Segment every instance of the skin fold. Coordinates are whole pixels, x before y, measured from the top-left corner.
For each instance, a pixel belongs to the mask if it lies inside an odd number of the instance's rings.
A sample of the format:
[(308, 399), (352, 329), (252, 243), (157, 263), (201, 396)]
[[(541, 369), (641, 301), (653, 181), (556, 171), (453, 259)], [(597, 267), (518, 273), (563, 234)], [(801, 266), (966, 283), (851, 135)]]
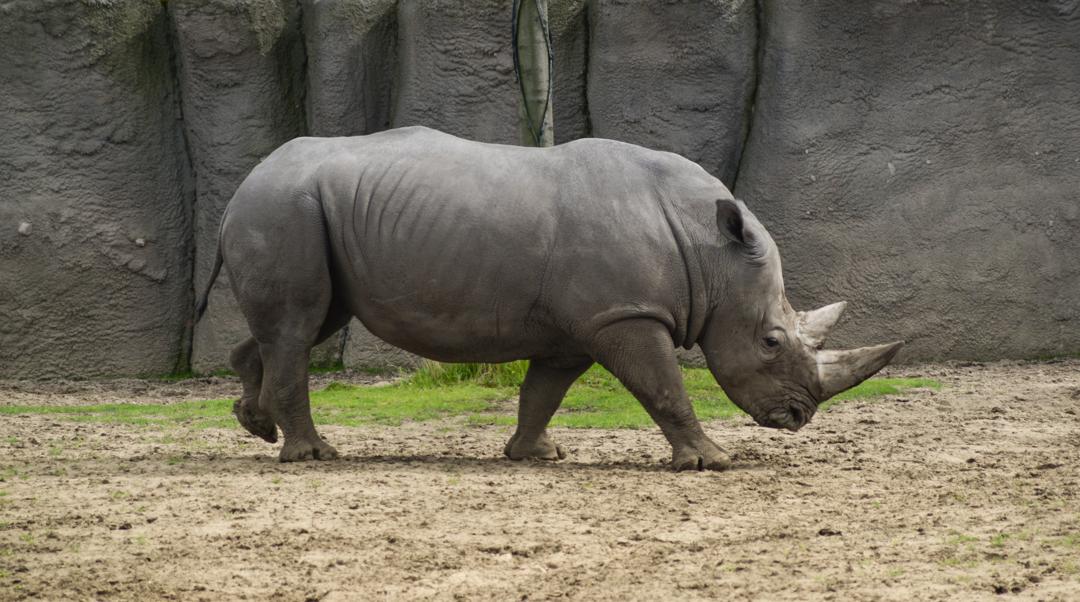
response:
[[(565, 457), (545, 429), (570, 385), (596, 361), (613, 373), (644, 406), (672, 445), (675, 469), (723, 469), (731, 464), (727, 455), (706, 436), (686, 395), (674, 350), (699, 344), (715, 377), (734, 402), (762, 425), (797, 430), (809, 421), (820, 402), (874, 374), (894, 356), (901, 343), (848, 351), (821, 351), (828, 329), (838, 320), (844, 304), (796, 313), (785, 300), (779, 253), (771, 237), (744, 204), (701, 167), (679, 156), (610, 140), (585, 139), (546, 149), (476, 143), (426, 128), (412, 127), (352, 138), (298, 138), (280, 147), (253, 170), (228, 205), (221, 226), (217, 272), (223, 264), (253, 336), (235, 349), (231, 361), (245, 388), (234, 410), (244, 428), (272, 443), (283, 432), (282, 461), (336, 458), (337, 452), (318, 435), (311, 419), (307, 382), (310, 349), (356, 317), (379, 338), (418, 355), (445, 362), (531, 360), (520, 398), (518, 428), (504, 450), (510, 459)], [(196, 308), (205, 311), (205, 293)]]

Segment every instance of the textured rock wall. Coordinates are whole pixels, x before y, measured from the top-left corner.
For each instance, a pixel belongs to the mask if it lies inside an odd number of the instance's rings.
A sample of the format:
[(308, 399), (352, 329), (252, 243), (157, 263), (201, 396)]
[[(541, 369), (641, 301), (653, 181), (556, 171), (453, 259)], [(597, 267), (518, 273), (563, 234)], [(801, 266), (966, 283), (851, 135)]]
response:
[(482, 141), (511, 144), (517, 144), (517, 108), (518, 88), (513, 75), (511, 40), (511, 0), (407, 0), (398, 3), (398, 58), (392, 126), (422, 125)]
[(594, 137), (612, 138), (680, 154), (694, 161), (725, 182), (733, 181), (737, 168), (755, 79), (756, 19), (754, 2), (746, 0), (593, 0), (589, 12), (588, 108)]
[(553, 95), (552, 102), (554, 125), (555, 143), (559, 144), (580, 138), (591, 136), (591, 127), (589, 122), (587, 98), (588, 46), (588, 4), (586, 0), (549, 0), (549, 22), (554, 52)]
[[(747, 201), (781, 244), (790, 298), (801, 307), (843, 299), (853, 302), (834, 342), (857, 343), (901, 337), (911, 342), (903, 359), (1022, 357), (1080, 351), (1080, 99), (1080, 4), (1074, 0), (843, 1), (715, 0), (548, 0), (555, 53), (555, 135), (559, 143), (595, 134), (685, 154), (722, 179)], [(191, 331), (192, 291), (203, 289), (213, 260), (221, 212), (244, 175), (279, 143), (298, 135), (351, 135), (419, 123), (483, 141), (516, 143), (517, 89), (511, 62), (509, 0), (13, 0), (0, 7), (0, 376), (134, 374), (224, 368), (228, 350), (247, 333), (223, 274), (214, 290), (207, 318)], [(314, 359), (371, 368), (414, 365), (416, 358), (389, 348), (352, 323), (349, 338), (328, 341)]]
[(177, 95), (170, 63), (166, 16), (159, 0), (113, 0), (90, 3), (71, 0), (20, 0), (0, 4), (0, 377), (141, 374), (160, 374), (184, 367), (191, 296), (191, 190), (178, 120)]
[[(398, 0), (303, 0), (302, 5), (303, 31), (307, 57), (307, 127), (311, 136), (345, 136), (372, 133), (390, 128), (393, 83), (397, 62)], [(385, 343), (369, 333), (359, 321), (354, 319), (338, 337), (333, 337), (323, 347), (322, 361), (326, 363), (339, 362), (351, 368), (382, 371), (413, 367), (419, 363), (419, 359)]]
[[(258, 162), (285, 141), (304, 133), (303, 90), (304, 49), (300, 35), (298, 6), (287, 0), (171, 0), (168, 4), (175, 31), (184, 114), (184, 125), (194, 167), (196, 195), (194, 222), (195, 257), (194, 287), (200, 294), (205, 288), (216, 256), (219, 224), (224, 208), (243, 179)], [(203, 372), (227, 366), (229, 351), (250, 334), (232, 295), (227, 269), (223, 270), (212, 290), (207, 315), (195, 326), (191, 368)]]
[(852, 303), (836, 343), (905, 338), (907, 359), (1019, 357), (1080, 351), (1080, 102), (1080, 6), (1077, 2), (990, 0), (949, 2), (841, 1), (791, 2), (765, 1), (764, 46), (753, 126), (736, 189), (776, 237), (783, 253), (789, 295), (798, 307), (848, 298)]
[(360, 135), (388, 129), (390, 123), (391, 93), (396, 55), (397, 17), (396, 0), (303, 0), (302, 7), (304, 40), (307, 53), (307, 116), (308, 134), (315, 136), (339, 136)]

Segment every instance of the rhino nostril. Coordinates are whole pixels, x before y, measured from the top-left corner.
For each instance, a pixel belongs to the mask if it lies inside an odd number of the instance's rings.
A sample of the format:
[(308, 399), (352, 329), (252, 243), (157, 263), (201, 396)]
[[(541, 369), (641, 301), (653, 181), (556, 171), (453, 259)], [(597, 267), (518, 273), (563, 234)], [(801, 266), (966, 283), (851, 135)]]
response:
[(789, 409), (794, 425), (801, 427), (806, 422), (804, 413), (801, 408), (793, 406), (789, 408)]

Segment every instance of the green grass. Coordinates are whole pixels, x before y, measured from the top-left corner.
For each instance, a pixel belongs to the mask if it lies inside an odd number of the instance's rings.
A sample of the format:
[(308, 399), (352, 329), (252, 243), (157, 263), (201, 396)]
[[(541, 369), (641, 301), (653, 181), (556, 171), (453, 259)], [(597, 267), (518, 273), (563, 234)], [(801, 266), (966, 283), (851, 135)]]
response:
[(491, 387), (518, 387), (523, 382), (528, 365), (528, 361), (518, 361), (499, 364), (481, 364), (475, 363), (449, 364), (427, 361), (406, 380), (411, 384), (423, 387), (451, 386), (467, 383)]
[(463, 383), (451, 386), (431, 387), (406, 383), (379, 387), (356, 386), (333, 383), (312, 395), (313, 414), (316, 424), (332, 424), (348, 426), (357, 426), (370, 423), (396, 425), (408, 420), (423, 421), (448, 416), (469, 415), (489, 410), (493, 402), (513, 396), (512, 390), (507, 388), (483, 386), (471, 383)]
[[(652, 420), (641, 406), (610, 373), (598, 366), (594, 366), (581, 377), (568, 393), (561, 406), (562, 410), (552, 419), (552, 425), (574, 428), (645, 428), (653, 426)], [(730, 402), (708, 371), (704, 369), (684, 369), (684, 383), (699, 419), (706, 420), (733, 417), (743, 413)]]
[(1054, 539), (1054, 543), (1067, 547), (1080, 549), (1080, 534), (1073, 533)]
[[(311, 394), (315, 424), (353, 426), (371, 424), (398, 425), (407, 421), (424, 421), (447, 417), (462, 417), (470, 425), (513, 425), (517, 420), (510, 407), (496, 402), (513, 399), (527, 367), (525, 361), (496, 366), (477, 364), (451, 365), (428, 363), (415, 373), (394, 384), (381, 386), (356, 386), (333, 382), (323, 389)], [(232, 400), (206, 400), (157, 405), (107, 404), (80, 406), (0, 406), (0, 414), (47, 414), (79, 422), (126, 424), (158, 427), (183, 426), (194, 428), (237, 428), (231, 413)], [(653, 422), (641, 406), (609, 372), (595, 365), (572, 387), (552, 422), (553, 426), (576, 428), (653, 428)], [(744, 415), (728, 399), (706, 369), (683, 369), (686, 389), (701, 420), (721, 419)], [(828, 402), (824, 408), (846, 400), (878, 397), (914, 388), (941, 388), (938, 382), (925, 379), (872, 379)]]
[(898, 394), (910, 389), (926, 388), (941, 390), (941, 383), (930, 379), (912, 378), (874, 378), (863, 382), (857, 386), (833, 397), (820, 406), (819, 410), (826, 410), (837, 403), (854, 399), (871, 398)]
[(955, 533), (945, 541), (946, 544), (951, 545), (957, 545), (973, 543), (978, 541), (978, 538), (960, 533)]
[(207, 401), (193, 401), (162, 405), (104, 404), (80, 406), (0, 406), (0, 415), (23, 414), (48, 414), (78, 422), (124, 424), (151, 426), (161, 426), (191, 424), (201, 427), (210, 427), (214, 426), (231, 427), (236, 421), (231, 416), (232, 400), (209, 400)]

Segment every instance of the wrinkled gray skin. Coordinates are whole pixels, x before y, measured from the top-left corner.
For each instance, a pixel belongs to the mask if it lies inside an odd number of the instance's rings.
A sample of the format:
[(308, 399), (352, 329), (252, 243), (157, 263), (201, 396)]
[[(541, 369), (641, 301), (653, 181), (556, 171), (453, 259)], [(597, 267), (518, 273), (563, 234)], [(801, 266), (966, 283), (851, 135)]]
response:
[(234, 350), (231, 361), (245, 388), (234, 409), (243, 427), (272, 443), (280, 426), (285, 438), (280, 460), (333, 459), (338, 453), (317, 434), (310, 415), (307, 370), (310, 349), (357, 316), (372, 333), (408, 351), (443, 362), (532, 360), (521, 390), (518, 427), (504, 451), (511, 459), (565, 457), (545, 429), (571, 383), (596, 361), (609, 370), (637, 397), (671, 442), (675, 469), (724, 469), (730, 458), (705, 435), (686, 395), (674, 347), (700, 344), (712, 373), (735, 403), (762, 425), (796, 431), (810, 420), (820, 402), (872, 375), (891, 359), (901, 344), (838, 352), (818, 350), (843, 308), (841, 303), (808, 313), (794, 312), (785, 299), (778, 249), (759, 221), (716, 179), (685, 158), (610, 140), (586, 139), (543, 149), (477, 143), (416, 126), (353, 138), (298, 138), (282, 146), (255, 168), (230, 201), (222, 222), (220, 253), (253, 336)]

